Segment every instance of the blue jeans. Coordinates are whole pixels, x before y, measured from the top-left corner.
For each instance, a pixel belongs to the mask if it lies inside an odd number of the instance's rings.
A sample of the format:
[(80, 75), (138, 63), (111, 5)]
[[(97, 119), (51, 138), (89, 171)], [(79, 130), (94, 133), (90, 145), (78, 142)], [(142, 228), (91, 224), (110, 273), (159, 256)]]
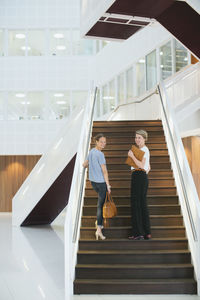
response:
[(91, 180), (91, 184), (93, 188), (97, 193), (98, 195), (97, 212), (97, 225), (101, 226), (102, 224), (103, 226), (103, 206), (105, 201), (107, 189), (106, 182), (102, 183), (92, 182)]

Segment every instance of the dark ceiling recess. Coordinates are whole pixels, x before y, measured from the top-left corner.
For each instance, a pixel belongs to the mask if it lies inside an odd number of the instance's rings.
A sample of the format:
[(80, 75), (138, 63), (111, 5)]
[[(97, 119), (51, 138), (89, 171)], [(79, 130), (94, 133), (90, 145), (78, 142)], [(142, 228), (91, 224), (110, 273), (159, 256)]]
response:
[(97, 22), (87, 34), (87, 36), (94, 36), (107, 38), (118, 39), (124, 39), (124, 40), (128, 38), (141, 28), (141, 26), (125, 25), (116, 23), (102, 22)]
[(113, 4), (107, 11), (107, 13), (128, 15), (145, 17), (154, 18), (160, 14), (170, 6), (173, 4), (174, 0), (116, 0)]
[(93, 37), (118, 39), (123, 40), (128, 38), (151, 22), (155, 20), (159, 22), (179, 40), (184, 45), (196, 56), (200, 59), (200, 41), (199, 37), (200, 19), (200, 15), (194, 10), (184, 1), (168, 0), (116, 0), (97, 22), (88, 32), (85, 36), (91, 36)]
[(200, 32), (200, 15), (194, 10), (185, 2), (180, 1), (176, 1), (173, 5), (161, 14), (157, 19), (165, 28), (169, 31), (180, 41), (194, 54), (200, 59), (200, 40), (199, 36)]

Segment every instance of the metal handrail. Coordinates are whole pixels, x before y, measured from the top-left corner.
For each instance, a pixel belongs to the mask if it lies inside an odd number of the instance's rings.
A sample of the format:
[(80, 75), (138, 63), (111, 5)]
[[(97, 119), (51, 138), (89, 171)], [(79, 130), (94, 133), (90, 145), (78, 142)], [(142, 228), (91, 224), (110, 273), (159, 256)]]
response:
[(194, 241), (198, 241), (197, 234), (195, 227), (194, 222), (192, 215), (188, 198), (187, 191), (183, 177), (183, 176), (178, 158), (176, 149), (172, 135), (172, 133), (169, 124), (166, 111), (164, 105), (162, 97), (162, 93), (161, 92), (160, 87), (158, 84), (157, 88), (160, 98), (163, 111), (165, 118), (165, 119), (169, 133), (170, 138), (172, 145), (176, 163), (179, 175), (180, 181), (181, 181), (181, 185), (183, 192), (187, 210), (189, 219), (190, 221)]
[[(109, 117), (109, 118), (120, 108), (124, 106), (126, 106), (132, 104), (139, 104), (143, 102), (153, 95), (156, 94), (158, 94), (157, 88), (152, 91), (148, 92), (148, 95), (146, 92), (146, 96), (133, 98), (128, 100), (131, 102), (127, 103), (118, 105), (111, 113)], [(142, 100), (136, 100), (135, 102), (135, 99), (139, 99), (138, 98)]]
[[(73, 236), (73, 240), (72, 238), (73, 243), (75, 243), (77, 239), (78, 230), (79, 218), (80, 220), (81, 204), (82, 200), (85, 177), (85, 172), (86, 170), (83, 166), (82, 170), (82, 174), (81, 176), (80, 187), (79, 192), (77, 209), (76, 214), (74, 227)], [(91, 113), (90, 123), (88, 132), (88, 136), (86, 144), (85, 160), (87, 157), (87, 156), (89, 149), (90, 141), (91, 137), (93, 120), (95, 103), (96, 103), (97, 93), (97, 88), (96, 86), (94, 93), (94, 98), (93, 105)]]

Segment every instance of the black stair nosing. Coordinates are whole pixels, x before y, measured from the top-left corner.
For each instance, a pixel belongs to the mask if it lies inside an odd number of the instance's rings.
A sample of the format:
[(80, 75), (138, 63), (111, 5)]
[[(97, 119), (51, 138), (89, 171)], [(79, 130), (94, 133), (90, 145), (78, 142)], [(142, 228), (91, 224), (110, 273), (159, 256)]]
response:
[[(148, 179), (152, 181), (157, 180), (174, 180), (174, 178), (172, 177), (158, 177), (160, 178), (154, 177), (149, 177)], [(111, 182), (112, 181), (125, 181), (126, 183), (127, 179), (128, 178), (123, 177), (125, 176), (121, 177), (115, 178), (117, 177), (111, 178), (111, 176), (109, 176)], [(86, 182), (88, 183), (91, 181), (88, 179), (86, 179)]]
[[(166, 226), (151, 226), (152, 231), (154, 229), (163, 230), (168, 229), (166, 230), (172, 229), (170, 230), (183, 229), (185, 230), (185, 226), (181, 225), (168, 226), (164, 225)], [(132, 229), (132, 226), (112, 226), (108, 227), (104, 227), (104, 230), (121, 230), (119, 229), (123, 230)], [(93, 231), (97, 228), (95, 227), (87, 227), (89, 226), (83, 227), (81, 226), (80, 230), (86, 230)]]
[(122, 285), (127, 284), (139, 284), (137, 283), (146, 284), (144, 283), (151, 284), (170, 284), (185, 283), (196, 283), (195, 279), (193, 278), (176, 278), (176, 280), (170, 278), (166, 278), (162, 279), (163, 278), (157, 279), (128, 279), (124, 278), (126, 279), (75, 279), (74, 283), (82, 283), (101, 284), (118, 284)]
[[(176, 186), (175, 185), (169, 186), (165, 185), (167, 186), (149, 186), (148, 190), (149, 189), (153, 189), (152, 188), (156, 189), (160, 189), (165, 188), (166, 189), (167, 188), (171, 188), (176, 189)], [(114, 189), (130, 189), (130, 187), (112, 187), (112, 191)], [(86, 190), (93, 190), (93, 188), (91, 187), (86, 187)]]
[[(163, 198), (174, 197), (179, 198), (179, 196), (177, 195), (159, 195), (155, 194), (157, 195), (147, 195), (147, 198), (157, 198), (161, 197)], [(113, 198), (129, 198), (130, 200), (130, 196), (126, 195), (128, 196), (124, 196), (120, 195), (118, 196), (113, 196)], [(85, 196), (85, 198), (93, 198), (97, 199), (97, 197), (93, 196)]]
[(76, 268), (85, 268), (92, 269), (96, 268), (101, 269), (117, 269), (117, 268), (121, 269), (125, 268), (126, 269), (161, 269), (180, 268), (193, 268), (193, 265), (190, 263), (172, 264), (166, 263), (168, 264), (78, 264), (77, 263)]
[[(180, 204), (152, 204), (154, 205), (150, 204), (148, 205), (149, 209), (151, 207), (163, 207), (161, 208), (166, 207), (178, 207), (176, 206), (180, 207)], [(120, 205), (116, 205), (117, 208), (125, 207), (129, 208), (127, 207), (131, 207), (131, 205), (127, 204), (122, 205), (118, 204)], [(97, 205), (93, 204), (95, 205), (84, 205), (84, 208), (90, 208), (97, 207)]]
[[(150, 218), (164, 218), (162, 219), (169, 218), (182, 218), (184, 217), (180, 214), (176, 215), (170, 215), (172, 214), (166, 215), (151, 215), (150, 213)], [(129, 218), (131, 218), (131, 215), (118, 215), (113, 219)], [(96, 215), (91, 215), (89, 216), (82, 216), (82, 219), (96, 219)]]
[(165, 255), (170, 254), (191, 254), (190, 250), (188, 249), (178, 249), (162, 250), (164, 249), (158, 250), (157, 249), (151, 250), (140, 250), (117, 250), (91, 250), (87, 249), (89, 250), (78, 250), (78, 252), (76, 253), (83, 255), (91, 255), (95, 254), (106, 255), (112, 254), (119, 255), (129, 254), (140, 255), (156, 255), (161, 254)]
[[(143, 242), (150, 243), (154, 243), (161, 242), (165, 243), (170, 242), (184, 242), (188, 243), (188, 241), (187, 237), (169, 237), (163, 238), (165, 237), (159, 238), (158, 237), (156, 238), (153, 237), (149, 240), (145, 240), (141, 242), (145, 243)], [(111, 242), (116, 243), (125, 242), (129, 243), (133, 243), (133, 241), (132, 241), (127, 238), (112, 238), (114, 239), (110, 238), (105, 240), (99, 240), (97, 241), (93, 239), (85, 238), (80, 238), (79, 241), (81, 243), (86, 243), (84, 242), (91, 243), (109, 243)]]

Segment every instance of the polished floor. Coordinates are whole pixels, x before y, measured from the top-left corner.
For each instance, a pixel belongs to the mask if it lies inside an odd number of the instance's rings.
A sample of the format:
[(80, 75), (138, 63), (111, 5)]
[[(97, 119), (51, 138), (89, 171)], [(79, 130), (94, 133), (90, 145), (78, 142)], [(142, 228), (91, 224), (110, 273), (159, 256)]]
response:
[[(0, 213), (0, 273), (0, 300), (65, 300), (64, 293), (64, 255), (63, 226), (41, 226), (17, 228), (12, 226), (12, 218), (11, 214), (4, 213)], [(75, 295), (72, 300), (110, 300), (114, 299), (125, 300), (142, 300), (146, 299), (153, 300), (200, 300), (199, 296), (185, 296), (173, 295), (167, 296), (157, 295), (145, 296), (129, 295), (80, 295), (82, 296)]]

